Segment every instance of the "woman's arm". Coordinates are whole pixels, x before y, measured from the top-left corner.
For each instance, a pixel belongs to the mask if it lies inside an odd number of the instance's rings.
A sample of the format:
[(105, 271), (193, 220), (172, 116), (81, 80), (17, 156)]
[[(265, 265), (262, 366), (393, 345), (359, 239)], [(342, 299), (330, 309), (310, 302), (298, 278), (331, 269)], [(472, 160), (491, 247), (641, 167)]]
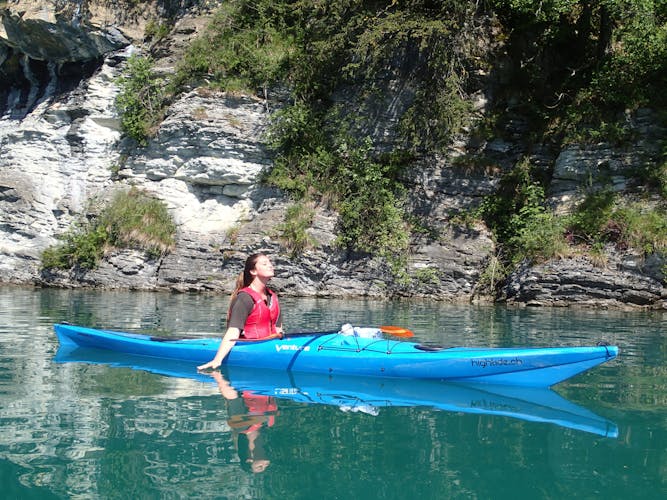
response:
[(226, 400), (234, 400), (238, 398), (238, 393), (229, 383), (222, 375), (219, 371), (214, 371), (211, 375), (216, 381), (221, 394)]
[(222, 362), (234, 345), (240, 334), (240, 328), (230, 327), (227, 330), (221, 342), (215, 357), (209, 362), (197, 367), (198, 370), (217, 369), (222, 363)]

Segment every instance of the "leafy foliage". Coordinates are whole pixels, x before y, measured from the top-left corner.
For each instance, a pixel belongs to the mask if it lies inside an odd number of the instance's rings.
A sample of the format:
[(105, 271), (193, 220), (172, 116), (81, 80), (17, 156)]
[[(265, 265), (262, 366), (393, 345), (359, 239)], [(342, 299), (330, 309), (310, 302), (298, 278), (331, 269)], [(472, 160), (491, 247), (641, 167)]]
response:
[(516, 165), (514, 169), (503, 178), (498, 192), (484, 201), (479, 210), (479, 216), (483, 218), (494, 232), (504, 247), (505, 261), (515, 264), (526, 258), (539, 261), (567, 254), (567, 243), (564, 238), (565, 228), (563, 221), (547, 210), (544, 205), (544, 188), (534, 180), (530, 163), (525, 160)]
[(314, 215), (314, 210), (305, 204), (301, 203), (296, 203), (287, 209), (284, 222), (277, 227), (294, 257), (304, 251), (308, 246), (312, 244), (312, 238), (308, 235), (307, 230), (311, 225)]
[(627, 245), (629, 247), (638, 249), (646, 254), (657, 253), (664, 253), (667, 249), (667, 213), (663, 210), (649, 210), (639, 205), (634, 204), (620, 208), (614, 214), (623, 230), (620, 242)]
[[(471, 18), (475, 8), (467, 1), (455, 0), (441, 3), (413, 0), (403, 4), (338, 0), (324, 3), (304, 1), (234, 0), (224, 4), (202, 38), (193, 44), (179, 69), (179, 82), (197, 81), (228, 90), (267, 90), (277, 85), (288, 85), (295, 100), (275, 116), (268, 139), (276, 155), (275, 165), (267, 180), (291, 193), (296, 199), (313, 198), (327, 199), (341, 214), (341, 243), (350, 249), (389, 255), (405, 252), (408, 242), (399, 172), (402, 166), (400, 149), (389, 155), (379, 154), (365, 131), (369, 117), (365, 113), (369, 101), (383, 93), (382, 85), (389, 75), (407, 71), (415, 76), (416, 96), (400, 118), (400, 132), (405, 150), (412, 152), (445, 147), (450, 137), (468, 122), (470, 108), (466, 102), (464, 87), (466, 74), (462, 45), (459, 41), (462, 26)], [(359, 113), (355, 113), (354, 103), (339, 107), (330, 96), (353, 86), (356, 90)], [(406, 58), (414, 63), (409, 69), (402, 67)]]
[(500, 240), (503, 266), (514, 265), (526, 258), (536, 262), (570, 254), (574, 245), (583, 245), (593, 253), (600, 253), (605, 244), (611, 243), (622, 249), (632, 248), (646, 254), (665, 251), (667, 247), (667, 218), (664, 209), (643, 207), (639, 204), (624, 204), (617, 194), (607, 189), (590, 192), (570, 215), (557, 216), (544, 206), (544, 189), (534, 181), (529, 163), (524, 161), (502, 179), (499, 191), (485, 200), (478, 211), (478, 216), (484, 219)]
[(144, 32), (144, 37), (154, 43), (163, 39), (168, 35), (170, 31), (173, 27), (172, 23), (159, 20), (152, 19), (147, 22)]
[(632, 105), (639, 106), (658, 101), (665, 105), (665, 99), (661, 92), (656, 95), (655, 90), (663, 89), (667, 83), (667, 9), (663, 0), (608, 0), (603, 3), (616, 26), (612, 33), (609, 47), (610, 51), (594, 76), (592, 83), (593, 91), (597, 94), (604, 104), (622, 106)]
[(198, 80), (206, 79), (211, 86), (226, 90), (242, 90), (254, 92), (260, 87), (264, 88), (278, 80), (285, 75), (287, 63), (294, 49), (294, 42), (281, 19), (286, 14), (287, 2), (252, 2), (233, 0), (225, 3), (217, 12), (203, 35), (191, 44), (183, 61), (178, 70), (179, 81)]
[(616, 195), (608, 191), (590, 194), (571, 216), (567, 218), (568, 230), (574, 240), (584, 241), (592, 246), (612, 243), (621, 248), (634, 248), (646, 254), (667, 251), (667, 214), (660, 208), (651, 209), (637, 204), (621, 204)]
[(173, 248), (176, 228), (163, 203), (132, 187), (128, 192), (120, 192), (116, 194), (110, 204), (105, 207), (97, 217), (74, 228), (63, 236), (63, 243), (47, 248), (42, 255), (42, 268), (69, 269), (75, 267), (82, 269), (92, 269), (97, 266), (105, 251), (111, 248), (133, 248), (143, 250), (152, 258), (156, 258), (166, 253)]
[[(667, 105), (663, 90), (667, 81), (667, 4), (661, 0), (604, 0), (597, 2), (586, 0), (495, 0), (489, 3), (502, 24), (511, 70), (507, 73), (510, 92), (498, 95), (497, 131), (502, 125), (503, 113), (501, 109), (511, 98), (514, 109), (531, 119), (532, 139), (538, 141), (627, 144), (636, 138), (629, 116), (639, 107), (648, 106), (663, 113)], [(555, 216), (543, 203), (544, 184), (532, 169), (520, 165), (502, 179), (499, 191), (483, 203), (479, 213), (495, 232), (504, 264), (524, 258), (543, 259), (569, 251), (566, 245), (581, 244), (590, 252), (599, 253), (606, 244), (613, 243), (622, 248), (632, 247), (645, 252), (661, 251), (664, 231), (660, 224), (662, 208), (641, 209), (636, 205), (628, 205), (610, 191), (592, 192), (570, 217)], [(666, 181), (664, 158), (650, 159), (636, 171), (637, 178), (664, 197)]]
[(354, 148), (345, 143), (339, 145), (337, 157), (342, 160), (335, 172), (333, 179), (334, 189), (338, 189), (338, 206), (341, 217), (341, 242), (347, 247), (388, 256), (402, 253), (407, 249), (408, 237), (403, 217), (402, 194), (401, 186), (396, 179), (396, 171), (401, 166), (389, 161), (374, 160), (371, 155), (370, 140)]
[(574, 141), (625, 140), (630, 138), (623, 122), (623, 112), (647, 105), (664, 109), (667, 103), (662, 91), (667, 83), (667, 11), (664, 0), (604, 0), (597, 2), (586, 0), (493, 0), (491, 4), (509, 35), (508, 48), (512, 63), (510, 87), (521, 94), (522, 107), (533, 116), (535, 126), (546, 132)]
[(663, 147), (663, 151), (662, 156), (657, 163), (648, 162), (638, 168), (638, 176), (650, 190), (659, 194), (663, 199), (667, 199), (667, 148)]
[(126, 134), (136, 140), (140, 145), (145, 146), (149, 137), (162, 119), (165, 103), (167, 82), (153, 73), (153, 61), (149, 58), (133, 55), (127, 60), (127, 67), (124, 73), (119, 79), (118, 83), (120, 88), (116, 101), (116, 105), (121, 117), (121, 127)]
[(167, 252), (173, 247), (176, 227), (171, 218), (164, 203), (135, 188), (131, 188), (128, 192), (121, 191), (116, 194), (109, 205), (102, 212), (96, 222), (98, 227), (102, 227), (108, 236), (108, 244), (115, 247), (126, 248), (134, 248), (144, 250), (152, 257), (157, 257)]
[(610, 221), (613, 215), (616, 198), (615, 194), (607, 190), (589, 194), (583, 202), (578, 206), (576, 211), (569, 217), (569, 229), (572, 234), (571, 238), (574, 242), (581, 241), (588, 243), (593, 243), (604, 239), (611, 229)]
[(388, 256), (400, 254), (407, 249), (408, 235), (403, 216), (402, 198), (403, 192), (398, 176), (401, 166), (396, 158), (374, 158), (370, 140), (357, 142), (349, 135), (344, 132), (335, 137), (324, 132), (324, 127), (312, 126), (309, 109), (302, 106), (294, 106), (277, 115), (272, 145), (276, 153), (275, 166), (268, 176), (267, 181), (286, 190), (299, 199), (323, 195), (340, 213), (340, 243), (350, 249)]
[(42, 254), (42, 268), (69, 269), (75, 267), (82, 269), (92, 269), (96, 267), (103, 255), (103, 249), (108, 237), (103, 227), (93, 227), (81, 226), (73, 229), (63, 236), (63, 241), (61, 244), (46, 248)]

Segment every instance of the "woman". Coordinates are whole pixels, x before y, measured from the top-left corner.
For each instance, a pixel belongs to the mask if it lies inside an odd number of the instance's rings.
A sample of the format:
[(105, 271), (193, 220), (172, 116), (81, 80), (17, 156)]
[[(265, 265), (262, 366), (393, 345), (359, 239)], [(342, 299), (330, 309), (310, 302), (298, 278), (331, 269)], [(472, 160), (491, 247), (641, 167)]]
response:
[(281, 336), (283, 332), (279, 303), (276, 294), (267, 288), (267, 283), (274, 275), (274, 269), (268, 257), (263, 254), (253, 254), (247, 258), (244, 269), (237, 279), (236, 287), (232, 295), (228, 312), (228, 327), (217, 352), (214, 358), (206, 364), (198, 366), (198, 370), (217, 369), (240, 337), (251, 339), (260, 339), (275, 336)]

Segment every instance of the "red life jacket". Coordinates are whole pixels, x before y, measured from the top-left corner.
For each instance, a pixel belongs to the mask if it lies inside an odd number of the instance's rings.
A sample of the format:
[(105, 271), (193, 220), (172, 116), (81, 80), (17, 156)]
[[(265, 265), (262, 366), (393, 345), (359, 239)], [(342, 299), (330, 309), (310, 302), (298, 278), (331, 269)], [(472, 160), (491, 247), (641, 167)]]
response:
[(232, 415), (228, 420), (228, 424), (234, 429), (238, 429), (239, 432), (247, 434), (260, 428), (265, 425), (269, 427), (273, 426), (275, 422), (275, 417), (278, 413), (278, 406), (274, 397), (256, 394), (251, 391), (243, 391), (241, 395), (246, 410), (245, 413)]
[(276, 333), (276, 323), (280, 314), (280, 307), (277, 297), (274, 292), (267, 288), (266, 291), (271, 297), (270, 306), (267, 306), (266, 302), (262, 299), (261, 295), (250, 287), (246, 287), (239, 290), (247, 293), (253, 298), (254, 306), (244, 325), (243, 333), (243, 337), (253, 339), (259, 339), (264, 338)]

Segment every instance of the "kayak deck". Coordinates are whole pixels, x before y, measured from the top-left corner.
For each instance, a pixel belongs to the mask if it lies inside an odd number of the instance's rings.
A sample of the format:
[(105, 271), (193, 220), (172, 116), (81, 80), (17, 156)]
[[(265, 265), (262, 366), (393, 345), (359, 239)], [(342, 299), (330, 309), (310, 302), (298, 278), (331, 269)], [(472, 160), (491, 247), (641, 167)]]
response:
[[(328, 374), (474, 382), (537, 387), (549, 387), (618, 356), (618, 348), (614, 346), (558, 347), (534, 348), (500, 348), (456, 347), (444, 349), (426, 350), (419, 344), (402, 340), (353, 337), (335, 333), (315, 333), (277, 339), (237, 343), (224, 362), (229, 366)], [(110, 350), (122, 353), (191, 362), (194, 370), (196, 366), (213, 358), (221, 342), (221, 338), (167, 339), (146, 335), (88, 328), (65, 324), (55, 324), (54, 328), (61, 344)]]

